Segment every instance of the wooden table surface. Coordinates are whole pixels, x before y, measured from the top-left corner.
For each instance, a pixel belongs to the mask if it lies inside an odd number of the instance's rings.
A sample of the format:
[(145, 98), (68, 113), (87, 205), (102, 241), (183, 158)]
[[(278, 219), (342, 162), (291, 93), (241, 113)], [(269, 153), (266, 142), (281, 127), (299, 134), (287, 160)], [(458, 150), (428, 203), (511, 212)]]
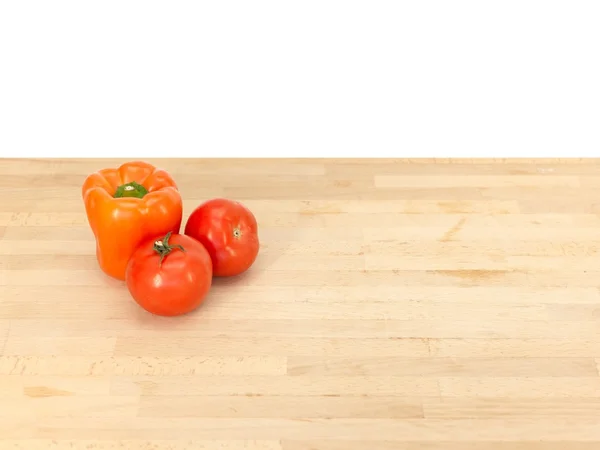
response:
[(513, 160), (509, 161), (265, 160), (147, 160), (171, 171), (184, 198), (184, 220), (201, 201), (219, 196), (238, 199), (251, 208), (258, 219), (262, 250), (252, 270), (235, 279), (216, 280), (205, 305), (189, 316), (169, 319), (150, 316), (131, 300), (124, 284), (105, 277), (96, 264), (93, 236), (86, 222), (80, 189), (87, 173), (123, 162), (111, 160), (0, 160), (0, 448), (40, 449), (369, 450), (596, 450), (600, 449), (600, 161)]

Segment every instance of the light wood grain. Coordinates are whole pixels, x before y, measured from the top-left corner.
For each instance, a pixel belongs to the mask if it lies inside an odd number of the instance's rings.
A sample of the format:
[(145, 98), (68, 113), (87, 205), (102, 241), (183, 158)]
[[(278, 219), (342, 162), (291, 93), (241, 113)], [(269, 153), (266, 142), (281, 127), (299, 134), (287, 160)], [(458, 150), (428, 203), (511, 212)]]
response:
[(96, 264), (93, 236), (87, 223), (79, 190), (84, 178), (91, 171), (120, 164), (124, 160), (18, 160), (0, 159), (0, 399), (0, 449), (264, 450), (597, 450), (600, 440), (600, 160), (568, 160), (149, 160), (173, 173), (184, 199), (184, 220), (202, 200), (221, 195), (241, 200), (255, 212), (260, 226), (261, 252), (252, 270), (237, 278), (216, 280), (205, 305), (191, 315), (170, 319), (151, 316), (132, 302), (124, 285), (103, 275)]

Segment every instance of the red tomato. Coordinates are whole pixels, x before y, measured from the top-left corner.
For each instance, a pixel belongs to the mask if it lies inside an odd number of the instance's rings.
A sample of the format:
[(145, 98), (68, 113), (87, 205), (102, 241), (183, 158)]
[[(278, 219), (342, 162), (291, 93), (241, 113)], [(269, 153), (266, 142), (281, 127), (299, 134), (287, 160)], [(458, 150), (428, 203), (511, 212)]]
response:
[(129, 260), (126, 272), (126, 282), (130, 293), (134, 299), (141, 307), (154, 314), (164, 316), (174, 316), (186, 314), (197, 308), (203, 301), (211, 287), (212, 279), (212, 264), (210, 256), (207, 251), (201, 243), (185, 235), (168, 233), (164, 238), (147, 240), (138, 247)]
[(235, 276), (247, 270), (254, 263), (259, 251), (259, 242), (257, 226), (257, 222), (252, 212), (246, 207), (238, 202), (232, 200), (217, 198), (203, 203), (194, 210), (187, 221), (184, 233), (202, 243), (208, 251), (212, 259), (214, 276)]

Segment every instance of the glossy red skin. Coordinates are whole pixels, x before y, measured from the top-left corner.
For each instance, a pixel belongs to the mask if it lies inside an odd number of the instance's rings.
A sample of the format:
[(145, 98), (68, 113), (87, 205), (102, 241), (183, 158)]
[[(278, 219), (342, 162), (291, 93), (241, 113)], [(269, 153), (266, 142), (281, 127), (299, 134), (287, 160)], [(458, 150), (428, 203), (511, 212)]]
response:
[[(259, 250), (258, 226), (254, 215), (249, 209), (240, 203), (232, 200), (217, 198), (203, 203), (194, 210), (187, 221), (184, 233), (189, 236), (201, 242), (209, 252), (213, 265), (213, 276), (222, 277), (239, 275), (249, 269), (257, 258)], [(235, 229), (240, 231), (240, 237), (235, 236)]]
[(163, 259), (161, 268), (159, 265), (160, 257), (153, 247), (155, 241), (161, 238), (147, 240), (137, 248), (129, 261), (126, 272), (126, 281), (130, 294), (139, 305), (150, 313), (163, 316), (176, 316), (186, 314), (194, 310), (201, 305), (209, 291), (212, 283), (212, 261), (206, 249), (197, 241), (185, 235), (176, 234), (171, 236), (168, 242), (171, 246), (177, 244), (182, 245), (185, 251), (175, 248)]

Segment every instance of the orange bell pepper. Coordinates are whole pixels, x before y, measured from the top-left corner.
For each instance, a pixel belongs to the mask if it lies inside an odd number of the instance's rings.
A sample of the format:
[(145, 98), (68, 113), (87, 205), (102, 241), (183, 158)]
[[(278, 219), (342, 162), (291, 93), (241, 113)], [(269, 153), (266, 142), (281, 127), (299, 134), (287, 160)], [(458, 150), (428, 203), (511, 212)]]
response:
[(96, 256), (102, 270), (110, 276), (125, 281), (126, 267), (132, 254), (142, 241), (153, 236), (163, 236), (169, 232), (178, 234), (181, 226), (183, 209), (182, 200), (175, 182), (167, 172), (145, 162), (133, 161), (124, 164), (117, 168), (103, 169), (89, 175), (83, 183), (82, 193), (88, 220), (96, 240)]

